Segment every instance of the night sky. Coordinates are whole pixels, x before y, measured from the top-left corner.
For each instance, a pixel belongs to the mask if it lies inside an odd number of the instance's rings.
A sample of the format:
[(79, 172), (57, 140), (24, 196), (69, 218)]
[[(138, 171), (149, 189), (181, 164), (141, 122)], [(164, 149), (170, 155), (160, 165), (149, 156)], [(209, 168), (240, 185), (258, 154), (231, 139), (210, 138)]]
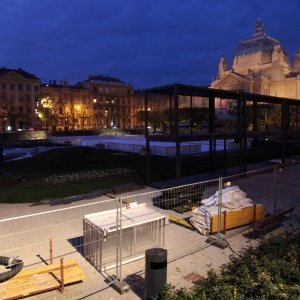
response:
[(292, 60), (296, 51), (300, 49), (300, 25), (300, 0), (245, 1), (231, 0), (80, 0), (0, 0), (0, 56), (1, 60), (0, 65), (9, 68), (21, 68), (36, 75), (45, 83), (52, 79), (69, 81), (70, 85), (87, 78), (89, 74), (101, 74), (116, 77), (139, 88), (152, 87), (176, 82), (197, 85), (209, 85), (213, 77), (217, 75), (219, 58), (224, 55), (230, 65), (235, 51), (240, 41), (249, 38), (254, 32), (257, 19), (261, 19), (268, 35), (280, 40)]

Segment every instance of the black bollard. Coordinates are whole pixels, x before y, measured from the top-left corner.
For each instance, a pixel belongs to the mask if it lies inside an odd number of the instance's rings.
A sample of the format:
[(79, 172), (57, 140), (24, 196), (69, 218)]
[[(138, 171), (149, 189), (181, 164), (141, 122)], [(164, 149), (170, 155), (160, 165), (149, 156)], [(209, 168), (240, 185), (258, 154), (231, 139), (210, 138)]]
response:
[(150, 299), (156, 295), (160, 295), (163, 290), (164, 285), (166, 284), (167, 274), (167, 250), (162, 248), (154, 248), (146, 250), (145, 255), (145, 296), (146, 300)]

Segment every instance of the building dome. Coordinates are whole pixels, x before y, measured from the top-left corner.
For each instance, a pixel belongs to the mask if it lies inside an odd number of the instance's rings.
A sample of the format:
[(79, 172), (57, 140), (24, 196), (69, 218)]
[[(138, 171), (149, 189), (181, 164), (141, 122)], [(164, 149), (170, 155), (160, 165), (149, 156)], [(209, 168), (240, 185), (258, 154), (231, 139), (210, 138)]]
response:
[(252, 93), (282, 97), (300, 99), (300, 51), (296, 52), (292, 66), (290, 63), (289, 56), (279, 41), (267, 35), (264, 30), (264, 25), (259, 19), (256, 24), (255, 31), (251, 38), (243, 40), (239, 45), (234, 56), (232, 66), (230, 69), (225, 68), (224, 58), (220, 59), (218, 78), (211, 83), (212, 88), (236, 91), (243, 90)]
[(242, 41), (239, 46), (235, 54), (235, 56), (241, 56), (251, 54), (258, 52), (272, 52), (277, 45), (281, 45), (279, 41), (275, 39), (268, 36), (267, 35), (264, 31), (264, 27), (261, 21), (258, 21), (256, 25), (256, 30), (252, 37), (249, 39)]
[(245, 40), (241, 42), (235, 54), (232, 67), (234, 72), (238, 73), (242, 75), (248, 75), (250, 71), (256, 73), (267, 69), (273, 66), (279, 66), (283, 68), (284, 75), (290, 72), (290, 67), (288, 54), (284, 49), (279, 41), (273, 38), (268, 36), (264, 31), (264, 24), (259, 20), (256, 24), (256, 28), (255, 32), (250, 39)]

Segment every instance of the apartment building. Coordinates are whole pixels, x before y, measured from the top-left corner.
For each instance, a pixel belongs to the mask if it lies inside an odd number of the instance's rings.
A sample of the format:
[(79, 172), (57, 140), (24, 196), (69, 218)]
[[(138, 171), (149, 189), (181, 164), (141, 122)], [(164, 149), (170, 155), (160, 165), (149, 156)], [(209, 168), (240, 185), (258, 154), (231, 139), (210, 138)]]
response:
[(3, 66), (0, 70), (0, 132), (11, 130), (23, 130), (36, 127), (38, 121), (35, 109), (39, 98), (40, 88), (40, 79), (34, 75), (25, 71), (21, 68), (15, 69), (10, 69)]
[(67, 81), (60, 81), (52, 80), (47, 84), (42, 84), (40, 98), (38, 106), (38, 112), (39, 124), (38, 129), (47, 130), (88, 130), (94, 128), (94, 114), (92, 102), (92, 97), (87, 89), (85, 89), (78, 86), (69, 85)]
[(133, 109), (134, 94), (132, 85), (123, 82), (117, 78), (103, 75), (90, 75), (87, 79), (78, 83), (77, 86), (88, 90), (93, 102), (94, 116), (94, 127), (98, 129), (109, 128), (129, 129), (133, 128), (133, 117), (134, 113)]

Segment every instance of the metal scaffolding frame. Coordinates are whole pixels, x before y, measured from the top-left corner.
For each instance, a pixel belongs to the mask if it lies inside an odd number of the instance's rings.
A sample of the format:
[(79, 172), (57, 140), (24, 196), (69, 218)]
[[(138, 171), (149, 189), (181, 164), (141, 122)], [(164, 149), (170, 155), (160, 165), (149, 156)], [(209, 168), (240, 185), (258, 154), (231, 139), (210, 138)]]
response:
[[(144, 105), (145, 109), (145, 117), (144, 121), (145, 125), (146, 153), (147, 183), (151, 183), (150, 172), (150, 145), (151, 141), (175, 142), (176, 148), (176, 184), (179, 185), (181, 176), (181, 165), (180, 167), (181, 153), (180, 146), (181, 142), (209, 140), (209, 153), (210, 167), (211, 171), (215, 171), (216, 141), (220, 139), (224, 140), (224, 174), (226, 174), (226, 168), (227, 152), (226, 141), (229, 139), (235, 139), (239, 141), (239, 166), (240, 172), (247, 172), (247, 139), (252, 138), (255, 140), (270, 135), (281, 138), (282, 142), (281, 160), (283, 164), (287, 156), (287, 142), (289, 136), (300, 137), (300, 129), (289, 129), (290, 115), (290, 108), (295, 105), (297, 112), (300, 105), (300, 100), (249, 93), (242, 91), (238, 92), (223, 90), (180, 84), (175, 84), (168, 85), (146, 89)], [(201, 134), (193, 133), (192, 126), (189, 134), (182, 135), (179, 131), (179, 96), (190, 96), (190, 115), (192, 120), (193, 110), (193, 97), (203, 97), (208, 98), (209, 104), (209, 118), (208, 133)], [(149, 124), (148, 103), (149, 94), (156, 94), (169, 95), (169, 135), (151, 135), (148, 128)], [(227, 99), (236, 101), (237, 110), (236, 125), (236, 132), (216, 132), (215, 116), (216, 110), (216, 98), (221, 99)], [(258, 130), (257, 122), (258, 118), (258, 103), (276, 104), (281, 106), (281, 128), (275, 131), (267, 131), (262, 132)], [(247, 106), (247, 102), (252, 102), (253, 118), (252, 120), (253, 128), (252, 132), (247, 130), (246, 116)]]

